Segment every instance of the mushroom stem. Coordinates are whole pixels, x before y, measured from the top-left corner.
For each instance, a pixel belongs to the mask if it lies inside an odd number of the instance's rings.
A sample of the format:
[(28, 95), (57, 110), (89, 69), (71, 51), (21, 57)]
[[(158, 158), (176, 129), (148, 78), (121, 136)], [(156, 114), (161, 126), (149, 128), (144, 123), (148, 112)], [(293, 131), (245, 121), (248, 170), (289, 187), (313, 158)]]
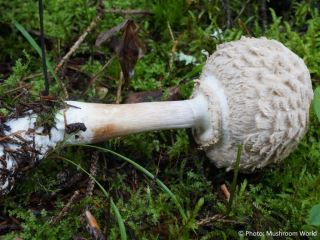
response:
[(77, 102), (68, 101), (69, 108), (66, 112), (66, 123), (71, 124), (79, 122), (85, 125), (87, 131), (79, 131), (67, 140), (70, 143), (93, 143), (98, 142), (115, 137), (127, 135), (134, 133), (157, 130), (184, 128), (199, 127), (210, 125), (207, 102), (203, 96), (198, 96), (192, 100), (160, 102), (155, 102), (128, 104), (101, 104)]
[(15, 176), (28, 166), (33, 166), (44, 157), (61, 142), (66, 142), (70, 144), (89, 143), (93, 143), (120, 136), (141, 132), (156, 130), (182, 128), (196, 128), (201, 136), (207, 136), (208, 129), (211, 129), (211, 116), (208, 110), (208, 104), (205, 95), (199, 95), (191, 100), (177, 101), (140, 103), (132, 104), (101, 104), (70, 101), (66, 102), (68, 107), (59, 111), (56, 115), (54, 125), (51, 129), (49, 134), (44, 132), (42, 127), (37, 127), (36, 120), (38, 115), (32, 114), (23, 117), (9, 120), (6, 124), (5, 136), (0, 142), (0, 195), (6, 194), (12, 187), (15, 180)]

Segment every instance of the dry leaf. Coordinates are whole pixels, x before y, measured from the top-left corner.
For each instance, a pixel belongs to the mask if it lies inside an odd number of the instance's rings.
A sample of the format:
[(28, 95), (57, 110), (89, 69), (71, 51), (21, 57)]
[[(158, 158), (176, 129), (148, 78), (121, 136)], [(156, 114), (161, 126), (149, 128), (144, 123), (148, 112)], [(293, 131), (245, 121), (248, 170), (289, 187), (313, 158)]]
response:
[(90, 211), (86, 210), (85, 212), (86, 218), (90, 227), (92, 228), (96, 228), (96, 229), (100, 230), (100, 227), (97, 222), (95, 218), (91, 213)]
[[(142, 56), (144, 47), (140, 40), (138, 36), (138, 29), (136, 25), (133, 20), (125, 20), (124, 22), (102, 33), (97, 37), (96, 42), (96, 46), (99, 47), (103, 43), (108, 40), (110, 40), (110, 46), (116, 53), (119, 58), (120, 63), (123, 75), (124, 83), (126, 85), (128, 85), (128, 81), (134, 74), (134, 68), (136, 64), (138, 59)], [(113, 35), (123, 29), (124, 31), (121, 40)]]
[(95, 240), (105, 240), (105, 238), (102, 233), (100, 229), (100, 227), (97, 222), (95, 218), (91, 213), (90, 211), (86, 210), (85, 213), (86, 218), (88, 223), (87, 228), (87, 229), (91, 235)]
[(104, 32), (100, 33), (96, 40), (95, 45), (96, 47), (100, 47), (102, 43), (106, 42), (109, 39), (116, 33), (123, 29), (126, 25), (129, 20), (125, 20), (125, 21), (118, 25)]
[(143, 46), (138, 36), (137, 32), (138, 28), (132, 20), (128, 20), (127, 24), (125, 26), (121, 44), (118, 51), (119, 51), (118, 54), (122, 70), (125, 83), (126, 84), (128, 84), (128, 79), (132, 77), (134, 74), (134, 68), (136, 64), (138, 59), (142, 56), (143, 48)]
[(223, 183), (220, 187), (220, 188), (224, 195), (227, 201), (229, 201), (230, 197), (230, 193), (226, 185), (224, 184)]

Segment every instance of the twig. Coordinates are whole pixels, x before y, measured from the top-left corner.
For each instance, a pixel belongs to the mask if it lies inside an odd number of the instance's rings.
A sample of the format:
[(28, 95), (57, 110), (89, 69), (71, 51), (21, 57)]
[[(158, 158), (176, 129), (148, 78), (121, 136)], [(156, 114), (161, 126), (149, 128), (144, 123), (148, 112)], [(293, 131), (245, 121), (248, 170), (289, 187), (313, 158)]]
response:
[(196, 222), (198, 223), (195, 223), (199, 226), (203, 226), (212, 225), (213, 222), (232, 223), (230, 224), (239, 224), (243, 225), (247, 223), (239, 221), (228, 219), (226, 219), (226, 216), (221, 214), (217, 214), (210, 217), (207, 217)]
[(174, 35), (172, 31), (171, 25), (170, 24), (168, 20), (167, 23), (168, 28), (172, 41), (175, 41)]
[(71, 206), (75, 201), (79, 195), (80, 193), (79, 189), (78, 191), (77, 189), (73, 194), (71, 198), (70, 198), (68, 202), (63, 208), (58, 215), (51, 220), (51, 224), (53, 225), (57, 223), (59, 221), (65, 216), (66, 216), (68, 212), (71, 207)]
[(172, 40), (173, 44), (171, 51), (171, 56), (169, 62), (169, 69), (171, 70), (173, 66), (173, 64), (176, 54), (176, 47), (178, 43), (178, 40), (175, 39), (171, 26), (168, 20), (167, 24), (169, 32), (170, 35)]
[(197, 220), (197, 225), (200, 226), (204, 226), (216, 221), (220, 220), (225, 218), (225, 216), (220, 214), (217, 214), (210, 217), (207, 217), (198, 221)]
[(251, 36), (255, 37), (253, 35), (242, 20), (240, 19), (238, 19), (238, 23), (241, 28), (245, 31), (248, 36), (253, 37)]
[(67, 54), (63, 57), (57, 66), (56, 66), (55, 70), (56, 74), (59, 70), (64, 64), (79, 47), (81, 44), (96, 25), (97, 23), (101, 18), (102, 12), (99, 11), (97, 15), (83, 33), (74, 44), (70, 49)]
[(28, 76), (23, 77), (22, 80), (23, 81), (37, 77), (41, 76), (43, 73), (34, 73), (36, 74), (32, 74)]
[(21, 131), (14, 132), (3, 137), (0, 137), (0, 142), (11, 138), (12, 136), (16, 137), (21, 134), (27, 131), (23, 130), (19, 130)]
[[(90, 174), (91, 176), (96, 177), (97, 171), (97, 167), (99, 158), (98, 151), (94, 151), (94, 152), (91, 159), (91, 163)], [(95, 182), (93, 178), (90, 178), (90, 180), (87, 186), (86, 191), (86, 196), (92, 196), (94, 187), (95, 186)]]
[(110, 64), (114, 58), (114, 56), (112, 56), (99, 71), (90, 79), (86, 89), (83, 91), (81, 95), (84, 96), (87, 92), (91, 86), (98, 77)]
[(25, 88), (30, 88), (31, 87), (30, 84), (24, 84), (24, 85), (17, 87), (13, 89), (11, 89), (7, 91), (4, 93), (5, 95), (11, 93), (12, 93)]
[(145, 14), (150, 15), (148, 14), (152, 14), (152, 12), (147, 10), (138, 10), (140, 9), (136, 10), (134, 9), (130, 10), (116, 9), (105, 9), (104, 12), (107, 13), (123, 14), (126, 15)]
[(122, 71), (121, 71), (119, 79), (117, 91), (116, 98), (116, 104), (119, 104), (121, 99), (121, 93), (123, 82), (123, 75)]
[(49, 94), (49, 80), (48, 76), (46, 59), (45, 46), (44, 34), (43, 15), (43, 7), (42, 0), (38, 0), (38, 6), (40, 22), (40, 37), (41, 47), (42, 57), (41, 55), (42, 61), (43, 71), (45, 82), (45, 88), (43, 92), (42, 93), (43, 96), (48, 96)]
[[(12, 99), (14, 102), (17, 98), (18, 99), (24, 95), (27, 95), (28, 93), (28, 92), (24, 87), (21, 92)], [(47, 95), (42, 95), (45, 96)]]
[[(88, 223), (87, 227), (86, 227), (88, 231), (93, 237), (93, 239), (97, 239), (103, 240), (105, 239), (97, 222), (94, 216), (92, 215), (90, 211), (89, 210), (90, 208), (87, 204), (85, 212), (86, 219)], [(86, 189), (86, 196), (91, 197), (93, 194), (94, 187), (95, 185), (95, 181), (92, 177), (96, 178), (97, 173), (97, 169), (99, 157), (99, 153), (98, 151), (94, 151), (91, 159), (90, 176), (90, 180)]]
[[(86, 37), (94, 28), (99, 20), (100, 20), (103, 12), (99, 10), (97, 16), (93, 19), (89, 26), (88, 26), (84, 32), (78, 39), (70, 49), (66, 55), (64, 56), (56, 67), (55, 69), (55, 73), (57, 73), (59, 71), (66, 61), (68, 61), (71, 56), (79, 47)], [(68, 93), (66, 88), (62, 81), (61, 80), (61, 84), (66, 97), (68, 100)]]
[(243, 13), (247, 6), (251, 0), (247, 0), (244, 4), (239, 13), (236, 17), (233, 22), (236, 22), (240, 17)]

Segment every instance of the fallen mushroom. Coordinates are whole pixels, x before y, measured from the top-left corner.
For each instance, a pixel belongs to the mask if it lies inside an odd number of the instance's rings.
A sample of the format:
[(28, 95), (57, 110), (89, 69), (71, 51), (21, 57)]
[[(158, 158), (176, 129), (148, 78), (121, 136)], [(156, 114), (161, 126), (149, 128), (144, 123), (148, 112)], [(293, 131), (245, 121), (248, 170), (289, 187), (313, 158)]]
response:
[(257, 39), (244, 37), (240, 40), (219, 45), (216, 52), (209, 57), (190, 100), (178, 101), (127, 104), (101, 104), (67, 101), (68, 107), (59, 111), (55, 118), (55, 126), (51, 128), (50, 134), (42, 134), (43, 127), (35, 127), (37, 115), (33, 114), (21, 118), (8, 120), (5, 124), (5, 137), (11, 141), (0, 141), (0, 194), (6, 194), (12, 187), (15, 179), (19, 174), (19, 169), (37, 162), (46, 156), (50, 150), (63, 141), (70, 144), (99, 142), (114, 137), (135, 133), (156, 130), (182, 128), (192, 128), (195, 140), (206, 153), (210, 160), (215, 163), (217, 167), (224, 167), (228, 170), (232, 169), (236, 158), (237, 146), (242, 143), (244, 147), (241, 158), (240, 171), (249, 172), (285, 158), (295, 147), (306, 131), (308, 122), (309, 108), (313, 95), (309, 72), (302, 59), (279, 42), (262, 38)]

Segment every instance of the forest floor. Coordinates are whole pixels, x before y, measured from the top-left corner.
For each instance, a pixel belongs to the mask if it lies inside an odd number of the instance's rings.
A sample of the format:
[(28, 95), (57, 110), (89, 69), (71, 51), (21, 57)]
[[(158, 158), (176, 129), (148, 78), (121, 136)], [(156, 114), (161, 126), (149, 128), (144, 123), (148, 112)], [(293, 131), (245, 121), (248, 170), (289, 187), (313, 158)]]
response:
[[(253, 234), (264, 234), (269, 231), (286, 233), (304, 231), (312, 235), (306, 238), (320, 239), (320, 124), (315, 112), (311, 109), (309, 130), (295, 151), (280, 164), (271, 166), (252, 174), (238, 174), (231, 206), (227, 200), (223, 187), (230, 191), (234, 173), (213, 167), (202, 151), (197, 149), (188, 130), (171, 130), (139, 134), (114, 139), (98, 144), (98, 148), (82, 146), (60, 148), (51, 154), (17, 183), (12, 192), (0, 200), (0, 239), (6, 239), (204, 239), (251, 239)], [(109, 1), (79, 0), (45, 0), (44, 5), (44, 27), (47, 58), (51, 64), (50, 79), (50, 99), (61, 101), (66, 99), (106, 103), (130, 103), (151, 100), (170, 100), (185, 99), (190, 96), (195, 79), (199, 76), (208, 53), (213, 53), (218, 44), (238, 39), (242, 36), (258, 37), (262, 36), (279, 41), (303, 58), (310, 71), (314, 89), (320, 84), (320, 7), (317, 1), (282, 1), (160, 0), (119, 0)], [(39, 44), (39, 22), (37, 1), (0, 1), (0, 117), (5, 118), (9, 111), (24, 102), (38, 102), (44, 89), (44, 82), (41, 60), (34, 44), (30, 44), (30, 38)], [(51, 111), (43, 112), (42, 122), (49, 124)], [(100, 184), (101, 188), (85, 173), (84, 168)], [(119, 92), (119, 78), (125, 83)], [(286, 239), (300, 239), (302, 236), (291, 236)], [(66, 55), (78, 41), (71, 55)], [(142, 166), (137, 168), (128, 159)], [(128, 44), (133, 44), (134, 48), (128, 51)], [(154, 175), (151, 179), (146, 171)], [(269, 239), (266, 235), (258, 239)], [(161, 186), (160, 181), (168, 188)]]

